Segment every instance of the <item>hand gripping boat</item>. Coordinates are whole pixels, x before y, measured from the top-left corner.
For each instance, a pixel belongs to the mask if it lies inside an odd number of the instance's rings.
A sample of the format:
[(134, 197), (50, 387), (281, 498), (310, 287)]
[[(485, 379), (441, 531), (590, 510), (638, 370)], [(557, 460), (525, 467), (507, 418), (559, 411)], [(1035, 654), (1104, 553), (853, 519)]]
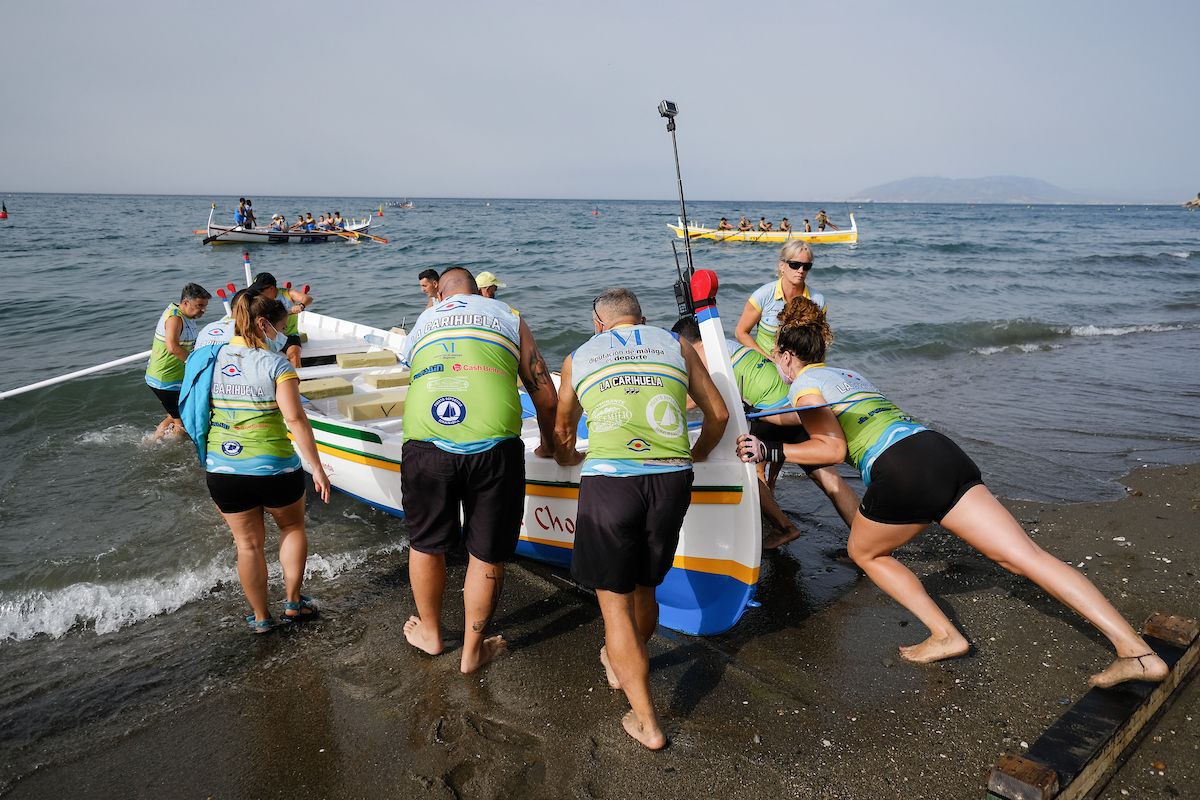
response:
[[(691, 506), (684, 523), (674, 563), (658, 593), (661, 625), (689, 634), (715, 634), (730, 629), (753, 602), (761, 558), (761, 519), (755, 470), (735, 457), (735, 438), (747, 430), (716, 305), (717, 279), (713, 272), (701, 269), (690, 282), (712, 377), (732, 413), (724, 436), (707, 461), (696, 464)], [(406, 334), (389, 332), (305, 311), (299, 321), (302, 333), (307, 334), (301, 378), (306, 409), (327, 474), (333, 487), (387, 513), (402, 517), (400, 484), (403, 406), (408, 375), (395, 363)], [(574, 538), (580, 467), (561, 467), (554, 461), (532, 455), (540, 440), (531, 402), (521, 393), (526, 413), (522, 433), (526, 448), (526, 487), (523, 525), (517, 551), (519, 555), (558, 566), (569, 566)], [(586, 427), (580, 424), (580, 447), (586, 449)]]

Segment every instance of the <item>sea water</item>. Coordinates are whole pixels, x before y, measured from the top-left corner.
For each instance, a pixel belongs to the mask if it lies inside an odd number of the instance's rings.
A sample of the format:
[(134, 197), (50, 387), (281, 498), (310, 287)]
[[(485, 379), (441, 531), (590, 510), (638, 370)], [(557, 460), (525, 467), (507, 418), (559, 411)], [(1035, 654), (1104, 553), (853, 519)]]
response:
[[(809, 281), (827, 297), (836, 340), (827, 360), (865, 374), (902, 408), (958, 441), (979, 463), (991, 488), (1006, 496), (1065, 502), (1119, 497), (1118, 476), (1141, 465), (1200, 462), (1200, 215), (1175, 207), (888, 205), (813, 203), (691, 202), (690, 217), (713, 226), (719, 216), (801, 220), (823, 206), (844, 227), (855, 212), (862, 237), (859, 244), (818, 246)], [(169, 709), (256, 658), (246, 641), (231, 538), (209, 497), (192, 447), (147, 440), (163, 411), (133, 366), (0, 402), (0, 752), (0, 786), (42, 760), (87, 745), (80, 737)], [(424, 306), (416, 274), (453, 265), (496, 272), (508, 285), (498, 296), (521, 310), (552, 367), (590, 334), (591, 299), (610, 285), (635, 289), (651, 324), (674, 323), (673, 202), (487, 200), (417, 200), (414, 210), (385, 209), (371, 229), (390, 241), (249, 247), (253, 270), (312, 287), (316, 311), (381, 327), (412, 323)], [(218, 222), (229, 222), (235, 199), (169, 196), (8, 195), (9, 220), (0, 222), (0, 390), (17, 386), (148, 349), (158, 315), (188, 281), (215, 288), (243, 280), (242, 245), (201, 246), (210, 200), (221, 205)], [(330, 505), (310, 505), (307, 589), (335, 608), (367, 593), (404, 591), (390, 576), (402, 561), (404, 524), (335, 493)], [(751, 291), (776, 276), (777, 245), (695, 241), (694, 263), (720, 275), (719, 308), (729, 335)], [(794, 472), (784, 472), (780, 494), (784, 506), (815, 541), (834, 545), (845, 532), (822, 497)], [(254, 198), (258, 215), (339, 212), (350, 218), (376, 214), (379, 202), (366, 198)], [(782, 556), (816, 560), (820, 548)], [(222, 314), (215, 296), (206, 321)]]

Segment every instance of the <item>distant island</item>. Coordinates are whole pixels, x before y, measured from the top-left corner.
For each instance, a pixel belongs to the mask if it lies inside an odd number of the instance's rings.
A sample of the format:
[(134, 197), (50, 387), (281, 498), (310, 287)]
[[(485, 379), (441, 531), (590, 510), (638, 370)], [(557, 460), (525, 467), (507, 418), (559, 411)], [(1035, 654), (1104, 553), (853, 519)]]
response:
[(856, 202), (968, 203), (1031, 204), (1085, 203), (1088, 199), (1042, 180), (1015, 176), (992, 176), (973, 178), (913, 177), (865, 189), (848, 200)]

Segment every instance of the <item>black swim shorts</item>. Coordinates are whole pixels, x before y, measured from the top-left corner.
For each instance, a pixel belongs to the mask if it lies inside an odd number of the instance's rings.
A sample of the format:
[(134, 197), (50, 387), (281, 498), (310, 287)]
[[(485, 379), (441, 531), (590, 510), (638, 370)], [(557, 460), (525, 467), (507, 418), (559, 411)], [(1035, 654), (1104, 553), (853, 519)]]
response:
[(285, 353), (292, 347), (302, 347), (302, 338), (297, 334), (287, 335), (285, 344), (282, 351)]
[(606, 476), (586, 476), (581, 479), (571, 569), (572, 577), (583, 586), (625, 594), (633, 591), (636, 586), (655, 587), (662, 583), (673, 562), (683, 521), (690, 504), (693, 469), (658, 474), (624, 477)]
[(222, 513), (239, 513), (262, 507), (276, 509), (288, 506), (303, 498), (306, 490), (304, 472), (301, 468), (287, 473), (264, 476), (206, 472), (206, 480), (210, 495)]
[(887, 448), (875, 461), (871, 469), (871, 482), (864, 495), (859, 510), (867, 519), (886, 524), (925, 524), (941, 520), (972, 487), (983, 484), (979, 467), (953, 441), (938, 432), (926, 430), (909, 436)]
[(152, 387), (148, 387), (157, 397), (168, 415), (173, 418), (178, 419), (180, 416), (179, 406), (180, 390), (169, 390)]
[(402, 503), (409, 530), (410, 548), (422, 553), (443, 554), (462, 538), (469, 554), (486, 563), (502, 563), (512, 559), (519, 536), (523, 514), (525, 490), (524, 444), (518, 437), (499, 442), (488, 450), (473, 454), (454, 454), (442, 450), (430, 442), (410, 440), (403, 443), (401, 477)]

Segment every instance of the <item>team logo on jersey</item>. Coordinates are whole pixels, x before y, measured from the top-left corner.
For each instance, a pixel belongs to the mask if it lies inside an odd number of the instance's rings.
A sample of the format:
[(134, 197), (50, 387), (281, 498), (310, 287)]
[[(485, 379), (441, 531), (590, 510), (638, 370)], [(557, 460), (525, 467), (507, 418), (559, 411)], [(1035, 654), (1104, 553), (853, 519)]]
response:
[(589, 434), (604, 433), (619, 429), (632, 419), (632, 413), (618, 400), (606, 400), (595, 406), (588, 415), (587, 423)]
[(434, 420), (443, 425), (455, 425), (464, 421), (467, 413), (465, 405), (461, 400), (452, 396), (444, 396), (436, 400), (431, 407), (431, 412)]
[(239, 455), (243, 449), (241, 442), (231, 440), (221, 443), (221, 450), (224, 455), (232, 457)]
[(467, 307), (467, 301), (457, 300), (450, 300), (436, 307), (436, 312), (451, 311)]
[(221, 373), (226, 376), (233, 378), (242, 376), (242, 372), (238, 366), (234, 364), (229, 364), (221, 369)]
[(651, 449), (651, 445), (641, 438), (634, 438), (627, 443), (626, 447), (631, 451), (641, 453)]
[(658, 434), (667, 437), (677, 437), (684, 433), (684, 415), (674, 398), (666, 394), (660, 394), (653, 397), (646, 406), (646, 420)]

